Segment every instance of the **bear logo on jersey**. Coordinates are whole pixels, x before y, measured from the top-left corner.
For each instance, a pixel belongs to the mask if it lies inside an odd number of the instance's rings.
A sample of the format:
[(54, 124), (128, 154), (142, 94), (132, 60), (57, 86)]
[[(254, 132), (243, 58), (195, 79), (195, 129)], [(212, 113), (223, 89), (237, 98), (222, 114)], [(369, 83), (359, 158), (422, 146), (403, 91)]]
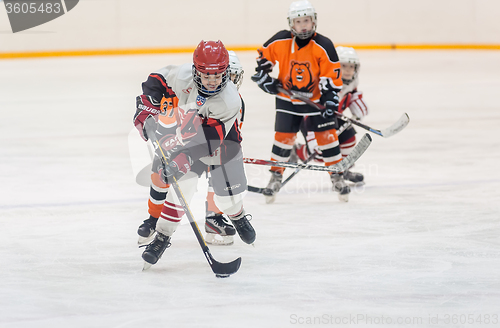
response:
[(292, 60), (290, 74), (285, 86), (287, 89), (292, 90), (304, 92), (312, 92), (314, 88), (314, 83), (310, 69), (310, 63), (304, 63), (293, 61)]

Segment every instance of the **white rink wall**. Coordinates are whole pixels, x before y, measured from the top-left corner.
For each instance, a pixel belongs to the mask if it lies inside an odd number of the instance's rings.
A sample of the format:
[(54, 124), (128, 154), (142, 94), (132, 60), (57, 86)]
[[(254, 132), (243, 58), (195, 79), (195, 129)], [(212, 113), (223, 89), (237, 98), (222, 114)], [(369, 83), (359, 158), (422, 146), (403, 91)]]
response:
[[(278, 30), (288, 28), (286, 18), (290, 0), (186, 0), (182, 1), (148, 0), (135, 1), (129, 0), (81, 0), (75, 8), (63, 16), (35, 28), (12, 34), (5, 7), (0, 5), (0, 53), (16, 52), (77, 50), (193, 47), (202, 39), (220, 39), (229, 47), (250, 47), (262, 44)], [(327, 35), (337, 44), (364, 45), (413, 44), (500, 44), (500, 0), (422, 0), (418, 1), (400, 0), (311, 0), (318, 13), (318, 32)]]

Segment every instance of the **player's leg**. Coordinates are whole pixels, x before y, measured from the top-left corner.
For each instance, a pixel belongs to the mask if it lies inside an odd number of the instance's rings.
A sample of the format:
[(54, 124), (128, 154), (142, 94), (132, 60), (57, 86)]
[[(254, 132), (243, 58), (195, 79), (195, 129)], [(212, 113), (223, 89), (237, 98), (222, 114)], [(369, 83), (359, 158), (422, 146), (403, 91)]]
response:
[[(277, 99), (277, 109), (275, 123), (275, 136), (271, 154), (271, 160), (280, 161), (288, 161), (291, 155), (293, 146), (296, 139), (296, 135), (299, 130), (300, 124), (303, 119), (303, 116), (295, 115), (292, 113), (295, 111), (294, 106), (290, 103)], [(270, 170), (271, 176), (269, 183), (263, 193), (266, 197), (266, 202), (271, 204), (274, 200), (275, 194), (280, 190), (283, 176), (284, 168), (272, 166)]]
[[(246, 244), (251, 244), (255, 241), (256, 235), (255, 231), (250, 223), (251, 215), (246, 213), (243, 204), (243, 198), (247, 191), (247, 182), (243, 162), (243, 156), (240, 148), (236, 155), (232, 158), (227, 158), (223, 160), (224, 165), (216, 166), (211, 166), (211, 171), (214, 193), (214, 201), (216, 206), (229, 217), (240, 237)], [(240, 144), (225, 144), (226, 147), (240, 147)], [(229, 155), (235, 152), (228, 151)]]
[[(148, 206), (149, 218), (143, 221), (143, 222), (139, 227), (137, 232), (139, 236), (138, 244), (144, 244), (150, 241), (154, 236), (157, 221), (160, 216), (167, 193), (169, 185), (165, 184), (160, 178), (159, 174), (156, 172), (151, 173), (150, 196), (148, 202)], [(155, 160), (152, 167), (156, 167), (156, 165), (160, 162)]]
[[(325, 166), (329, 166), (337, 163), (341, 161), (342, 157), (336, 128), (337, 126), (336, 122), (326, 120), (319, 115), (315, 116), (311, 116), (312, 128), (315, 134), (315, 135), (319, 150), (321, 150)], [(348, 200), (348, 195), (350, 192), (350, 188), (346, 183), (344, 179), (343, 173), (331, 173), (330, 178), (333, 185), (333, 190), (339, 193), (339, 200), (347, 202)]]
[(222, 212), (216, 205), (214, 199), (214, 193), (211, 173), (208, 173), (209, 177), (208, 182), (209, 183), (206, 201), (206, 211), (205, 228), (206, 236), (205, 240), (208, 244), (223, 245), (229, 245), (233, 244), (234, 240), (233, 236), (236, 234), (235, 228), (231, 225)]
[[(149, 264), (155, 264), (161, 257), (165, 249), (169, 247), (171, 238), (178, 226), (184, 213), (184, 209), (179, 200), (176, 194), (173, 190), (169, 190), (156, 225), (156, 233), (155, 238), (146, 248), (141, 257)], [(189, 204), (193, 196), (197, 189), (198, 178), (199, 174), (193, 171), (190, 171), (180, 179), (177, 181), (187, 203)]]
[[(339, 131), (342, 131), (338, 137), (340, 145), (341, 153), (343, 158), (347, 157), (352, 151), (356, 144), (356, 132), (354, 128), (347, 122), (343, 122), (343, 121), (339, 119), (339, 123), (340, 127)], [(345, 179), (354, 183), (359, 183), (363, 182), (364, 178), (363, 174), (356, 172), (351, 171), (352, 167), (344, 172), (344, 179)], [(344, 129), (342, 129), (345, 123), (348, 126)]]

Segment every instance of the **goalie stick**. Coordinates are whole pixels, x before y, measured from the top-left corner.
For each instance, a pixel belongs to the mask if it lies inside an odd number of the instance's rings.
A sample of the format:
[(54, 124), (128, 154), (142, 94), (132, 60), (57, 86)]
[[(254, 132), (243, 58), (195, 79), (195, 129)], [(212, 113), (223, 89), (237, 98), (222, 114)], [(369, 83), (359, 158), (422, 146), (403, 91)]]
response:
[[(281, 187), (285, 185), (296, 175), (304, 168), (302, 167), (297, 167), (292, 174), (291, 174), (282, 182)], [(259, 193), (263, 193), (263, 191), (267, 188), (262, 188), (251, 186), (247, 186), (247, 190), (252, 192)], [(304, 164), (306, 164), (312, 160), (314, 159), (314, 158), (317, 154), (318, 153), (314, 152), (304, 161)]]
[(338, 173), (343, 172), (351, 167), (357, 160), (366, 150), (372, 142), (372, 138), (369, 134), (365, 134), (351, 152), (348, 156), (343, 159), (338, 163), (328, 166), (324, 166), (311, 164), (299, 163), (282, 162), (267, 160), (248, 158), (243, 159), (244, 163), (251, 164), (263, 165), (297, 169), (298, 168), (317, 171), (324, 171)]
[[(176, 178), (173, 175), (171, 184), (182, 206), (199, 243), (208, 262), (212, 270), (218, 278), (225, 278), (237, 272), (241, 264), (241, 257), (240, 257), (233, 261), (228, 263), (222, 263), (215, 260), (211, 254), (209, 249), (195, 221), (192, 213), (180, 188)], [(169, 164), (157, 139), (155, 133), (157, 124), (153, 118), (148, 118), (145, 123), (147, 135), (155, 148), (160, 150), (162, 157), (162, 162), (165, 166)]]
[[(392, 125), (384, 130), (380, 130), (374, 129), (356, 120), (354, 120), (336, 111), (335, 110), (335, 114), (341, 119), (350, 123), (358, 126), (369, 131), (385, 138), (388, 138), (396, 134), (402, 130), (408, 125), (409, 121), (409, 117), (407, 113), (405, 113)], [(321, 111), (325, 110), (325, 107), (323, 105), (314, 102), (308, 98), (288, 90), (278, 87), (278, 91), (288, 95), (292, 98), (300, 100), (311, 106), (316, 108)]]

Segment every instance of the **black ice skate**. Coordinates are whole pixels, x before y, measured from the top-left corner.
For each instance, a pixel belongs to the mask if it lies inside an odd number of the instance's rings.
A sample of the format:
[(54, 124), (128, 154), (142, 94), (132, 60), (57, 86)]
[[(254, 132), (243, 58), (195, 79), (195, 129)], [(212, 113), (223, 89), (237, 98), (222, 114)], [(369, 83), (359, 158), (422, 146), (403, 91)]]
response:
[(219, 245), (231, 245), (235, 242), (233, 237), (236, 233), (235, 229), (225, 218), (222, 214), (214, 214), (206, 217), (205, 226), (206, 236), (205, 240), (208, 244)]
[(333, 185), (333, 187), (332, 187), (334, 191), (339, 193), (339, 200), (344, 202), (348, 202), (348, 197), (350, 192), (350, 188), (346, 183), (344, 179), (344, 177), (342, 173), (332, 173), (330, 177)]
[(143, 222), (139, 227), (137, 232), (139, 236), (138, 244), (141, 245), (145, 244), (152, 240), (154, 236), (156, 225), (158, 219), (151, 216)]
[(231, 220), (242, 241), (248, 244), (253, 244), (256, 238), (256, 233), (249, 221), (252, 217), (250, 214), (247, 214), (243, 211), (240, 215), (234, 218), (230, 217)]
[(143, 271), (149, 269), (151, 265), (156, 264), (161, 257), (166, 248), (167, 248), (171, 245), (170, 242), (171, 237), (165, 235), (159, 232), (157, 232), (154, 240), (150, 244), (146, 246), (146, 248), (141, 257), (145, 260)]
[(271, 171), (271, 178), (267, 186), (264, 190), (263, 192), (262, 192), (266, 199), (266, 203), (273, 203), (275, 200), (276, 195), (279, 191), (282, 185), (282, 178), (283, 178), (282, 174), (278, 171)]
[(344, 179), (352, 182), (356, 184), (359, 183), (363, 182), (364, 178), (363, 174), (355, 172), (351, 172), (350, 170), (346, 170), (344, 173)]

